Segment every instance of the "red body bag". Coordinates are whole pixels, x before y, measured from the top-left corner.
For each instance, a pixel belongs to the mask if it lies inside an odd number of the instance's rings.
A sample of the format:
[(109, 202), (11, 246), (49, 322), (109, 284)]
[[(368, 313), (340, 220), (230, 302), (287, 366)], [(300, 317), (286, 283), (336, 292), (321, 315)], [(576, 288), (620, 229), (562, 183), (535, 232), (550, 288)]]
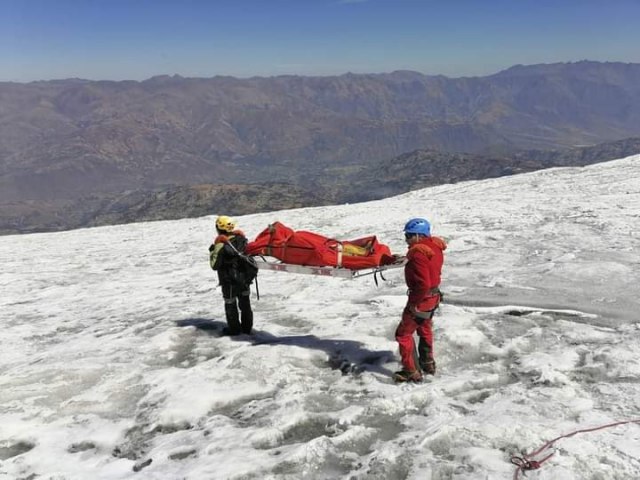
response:
[(369, 236), (350, 241), (340, 241), (322, 236), (315, 233), (304, 231), (295, 231), (279, 222), (275, 222), (257, 236), (255, 240), (249, 243), (245, 252), (249, 255), (261, 255), (275, 257), (284, 263), (311, 266), (324, 266), (341, 267), (354, 270), (375, 267), (392, 263), (395, 259), (388, 246), (378, 242), (376, 236)]

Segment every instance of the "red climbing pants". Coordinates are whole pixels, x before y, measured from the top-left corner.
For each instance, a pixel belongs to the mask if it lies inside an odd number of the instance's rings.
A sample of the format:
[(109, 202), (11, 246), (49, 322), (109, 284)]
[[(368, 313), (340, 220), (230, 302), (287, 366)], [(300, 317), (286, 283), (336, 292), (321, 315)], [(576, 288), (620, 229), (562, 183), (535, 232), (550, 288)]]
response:
[(398, 343), (403, 369), (409, 371), (413, 371), (417, 369), (416, 360), (416, 352), (414, 338), (414, 333), (417, 331), (419, 339), (418, 348), (418, 357), (421, 364), (433, 360), (433, 341), (432, 318), (426, 319), (418, 319), (406, 308), (404, 309), (401, 321), (398, 326), (395, 333), (396, 339)]

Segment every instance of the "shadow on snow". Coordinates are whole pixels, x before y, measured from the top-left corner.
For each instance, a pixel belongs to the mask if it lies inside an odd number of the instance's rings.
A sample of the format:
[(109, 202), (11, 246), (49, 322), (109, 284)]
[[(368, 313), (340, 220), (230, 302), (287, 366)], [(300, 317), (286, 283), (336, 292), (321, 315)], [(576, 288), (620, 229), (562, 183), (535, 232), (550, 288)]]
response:
[[(385, 375), (391, 375), (392, 371), (385, 368), (383, 364), (395, 360), (394, 352), (387, 350), (378, 350), (374, 351), (366, 349), (361, 342), (350, 340), (340, 340), (321, 338), (314, 335), (294, 335), (278, 337), (265, 331), (254, 329), (254, 335), (240, 335), (229, 338), (235, 341), (242, 341), (251, 343), (255, 345), (288, 345), (322, 351), (328, 355), (328, 365), (333, 369), (338, 369), (344, 374), (358, 374), (364, 371), (374, 372)], [(180, 327), (194, 327), (215, 337), (224, 337), (223, 330), (226, 326), (226, 322), (204, 318), (188, 318), (174, 322)]]

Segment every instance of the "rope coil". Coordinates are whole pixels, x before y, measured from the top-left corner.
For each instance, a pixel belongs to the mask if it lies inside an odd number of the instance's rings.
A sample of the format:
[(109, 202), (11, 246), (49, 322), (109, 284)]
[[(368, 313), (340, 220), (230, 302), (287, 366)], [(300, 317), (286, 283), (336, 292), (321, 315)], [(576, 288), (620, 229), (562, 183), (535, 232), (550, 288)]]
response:
[(541, 468), (542, 461), (528, 460), (524, 457), (513, 456), (511, 459), (511, 463), (515, 465), (520, 469), (524, 471), (529, 470), (533, 470)]
[(635, 423), (640, 424), (640, 419), (635, 419), (616, 422), (596, 427), (578, 430), (558, 437), (545, 443), (542, 447), (529, 454), (524, 454), (521, 456), (511, 456), (511, 463), (517, 467), (513, 477), (514, 480), (518, 479), (521, 472), (523, 473), (527, 471), (539, 469), (542, 465), (545, 462), (555, 454), (555, 451), (550, 453), (544, 458), (537, 460), (530, 459), (532, 457), (536, 457), (549, 448), (553, 446), (554, 443), (563, 438), (568, 438), (580, 433), (586, 433), (626, 424)]

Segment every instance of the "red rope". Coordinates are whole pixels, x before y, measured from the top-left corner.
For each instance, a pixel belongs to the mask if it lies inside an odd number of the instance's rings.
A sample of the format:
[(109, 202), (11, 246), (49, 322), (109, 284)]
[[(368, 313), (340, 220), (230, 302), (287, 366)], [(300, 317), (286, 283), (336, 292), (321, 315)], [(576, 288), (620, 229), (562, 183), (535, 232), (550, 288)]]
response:
[(568, 438), (580, 433), (586, 433), (626, 424), (635, 423), (640, 423), (640, 419), (632, 420), (621, 421), (587, 429), (578, 430), (568, 434), (562, 435), (545, 443), (542, 447), (529, 454), (525, 454), (521, 457), (516, 456), (512, 456), (511, 461), (517, 467), (514, 473), (513, 479), (517, 480), (520, 473), (529, 470), (539, 469), (543, 463), (553, 456), (556, 452), (551, 452), (544, 458), (537, 460), (533, 460), (532, 457), (536, 457), (549, 448), (557, 441), (564, 438)]

